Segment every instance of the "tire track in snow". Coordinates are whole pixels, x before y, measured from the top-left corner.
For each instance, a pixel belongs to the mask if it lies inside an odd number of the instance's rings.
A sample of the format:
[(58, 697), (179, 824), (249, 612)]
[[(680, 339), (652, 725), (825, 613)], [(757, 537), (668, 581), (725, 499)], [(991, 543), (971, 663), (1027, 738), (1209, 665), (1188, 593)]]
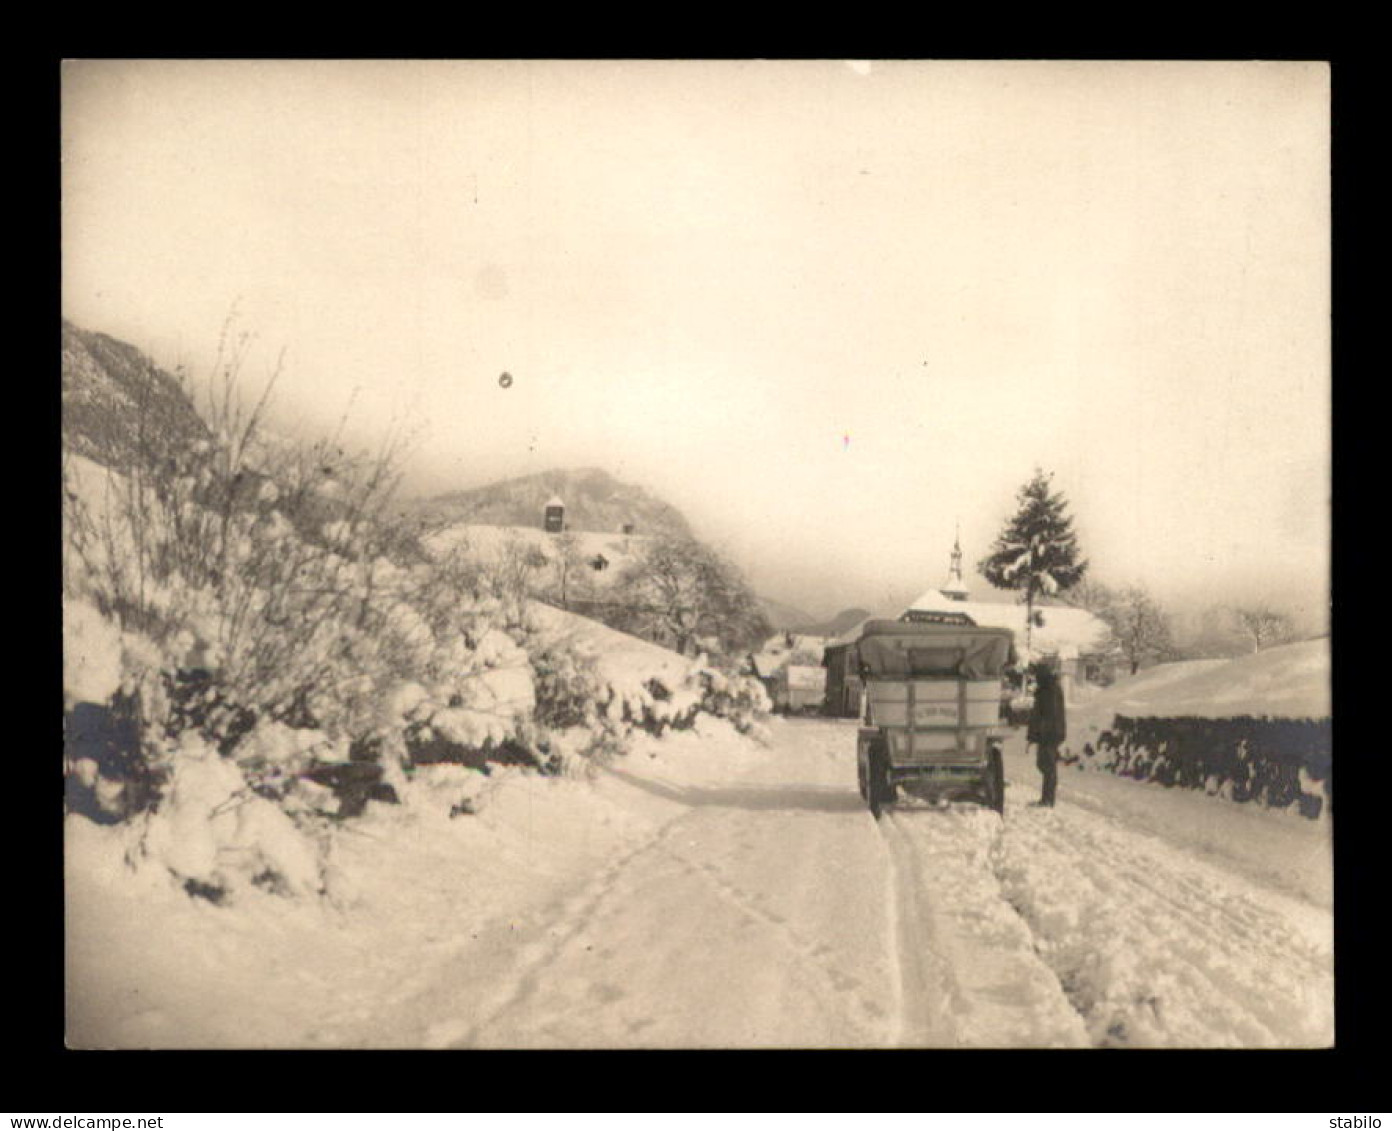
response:
[[(905, 881), (899, 885), (904, 903), (914, 909), (900, 934), (906, 978), (904, 1007), (906, 1044), (924, 1032), (937, 1047), (1081, 1047), (1089, 1044), (1083, 1023), (1061, 988), (1052, 970), (1036, 956), (1032, 932), (1004, 896), (991, 865), (991, 856), (1002, 835), (1003, 824), (996, 813), (971, 805), (953, 805), (943, 808), (918, 807), (888, 812), (881, 822), (894, 844), (895, 863)], [(916, 1006), (914, 980), (927, 983), (927, 994)], [(923, 1024), (924, 1010), (935, 1015), (930, 1025)]]
[(891, 967), (894, 972), (894, 1026), (889, 1043), (898, 1047), (946, 1047), (956, 1044), (955, 1035), (943, 1026), (947, 1015), (945, 1004), (950, 991), (946, 964), (932, 948), (938, 933), (923, 895), (924, 884), (918, 860), (906, 835), (888, 811), (877, 823), (883, 840), (890, 877), (887, 902), (888, 922), (887, 936), (893, 949)]

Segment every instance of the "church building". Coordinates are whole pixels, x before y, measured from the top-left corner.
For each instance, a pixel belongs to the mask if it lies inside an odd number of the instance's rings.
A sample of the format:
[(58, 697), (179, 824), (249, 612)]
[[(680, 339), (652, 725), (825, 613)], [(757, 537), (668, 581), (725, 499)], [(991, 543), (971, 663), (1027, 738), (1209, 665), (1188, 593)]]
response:
[[(963, 575), (960, 534), (953, 546), (947, 580), (939, 587), (927, 590), (900, 612), (866, 619), (895, 619), (928, 623), (950, 622), (964, 615), (975, 625), (1011, 628), (1022, 661), (1048, 656), (1057, 661), (1066, 699), (1072, 701), (1078, 685), (1109, 680), (1112, 662), (1106, 653), (1107, 624), (1087, 610), (1061, 604), (1034, 604), (1035, 623), (1030, 634), (1031, 657), (1025, 657), (1026, 609), (1022, 603), (973, 601)], [(823, 662), (827, 669), (826, 712), (846, 718), (858, 714), (862, 684), (855, 670), (855, 643), (863, 629), (863, 621), (828, 643)]]

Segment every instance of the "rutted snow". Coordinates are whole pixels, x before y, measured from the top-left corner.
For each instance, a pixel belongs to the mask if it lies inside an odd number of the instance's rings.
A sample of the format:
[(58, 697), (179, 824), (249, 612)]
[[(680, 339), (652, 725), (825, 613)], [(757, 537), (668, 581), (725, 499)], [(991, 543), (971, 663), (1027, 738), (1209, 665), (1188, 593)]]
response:
[(1111, 820), (1065, 805), (1053, 810), (1024, 810), (1014, 813), (996, 851), (995, 866), (1004, 894), (1034, 931), (1040, 953), (1083, 1018), (1094, 1044), (1139, 1047), (1323, 1047), (1333, 1041), (1332, 956), (1312, 944), (1268, 902), (1163, 842), (1140, 836)]
[(903, 1023), (895, 1044), (937, 1047), (1087, 1047), (1088, 1034), (1048, 966), (1037, 956), (1029, 928), (1004, 897), (991, 861), (1007, 828), (994, 812), (968, 804), (939, 809), (913, 808), (888, 812), (881, 825), (899, 881), (896, 916), (901, 924), (900, 959), (914, 992), (906, 996)]
[[(1268, 892), (1313, 905), (1327, 917), (1333, 901), (1333, 854), (1331, 826), (1327, 820), (1312, 821), (1292, 812), (1236, 803), (1227, 798), (1099, 773), (1076, 772), (1060, 768), (1059, 795), (1068, 804), (1119, 820), (1131, 831), (1155, 836), (1180, 848), (1190, 856), (1238, 873)], [(1007, 773), (1036, 789), (1039, 777), (1031, 759), (1006, 747)]]
[[(1018, 736), (1007, 755), (1013, 781), (1004, 822), (978, 806), (903, 807), (874, 822), (854, 789), (854, 723), (775, 720), (765, 747), (708, 718), (696, 730), (652, 740), (593, 781), (547, 778), (516, 769), (484, 777), (443, 766), (412, 783), (449, 792), (471, 781), (474, 815), (450, 819), (444, 806), (374, 806), (336, 838), (330, 900), (293, 903), (251, 888), (228, 907), (213, 907), (119, 864), (124, 831), (69, 818), (69, 1042), (82, 1047), (1068, 1047), (1091, 1044), (1317, 1046), (1333, 1040), (1329, 911), (1271, 892), (1212, 853), (1206, 859), (1076, 804), (1065, 774), (1058, 810), (1034, 811)], [(1208, 797), (1185, 800), (1219, 814)]]

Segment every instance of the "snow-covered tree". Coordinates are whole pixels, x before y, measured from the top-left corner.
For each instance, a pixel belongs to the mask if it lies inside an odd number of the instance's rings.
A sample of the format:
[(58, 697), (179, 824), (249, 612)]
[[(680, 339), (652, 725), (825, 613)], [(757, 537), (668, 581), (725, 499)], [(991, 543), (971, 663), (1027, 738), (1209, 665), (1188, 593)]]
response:
[(1095, 614), (1107, 624), (1111, 644), (1127, 661), (1132, 675), (1138, 671), (1141, 663), (1172, 656), (1174, 649), (1170, 618), (1143, 586), (1129, 585), (1114, 589), (1086, 578), (1069, 592), (1069, 598), (1074, 604)]
[(1031, 635), (1035, 620), (1035, 603), (1040, 596), (1057, 596), (1079, 583), (1085, 577), (1088, 562), (1081, 558), (1065, 496), (1050, 489), (1051, 474), (1036, 468), (1034, 476), (1017, 493), (1018, 509), (997, 538), (990, 553), (977, 566), (981, 573), (994, 587), (1018, 591), (1027, 608), (1025, 654), (1031, 655)]
[(625, 629), (670, 641), (683, 654), (701, 637), (714, 637), (727, 649), (745, 648), (766, 637), (772, 630), (753, 593), (736, 568), (702, 543), (690, 538), (660, 537), (649, 539), (619, 579), (617, 591), (632, 614)]
[(1252, 647), (1252, 652), (1258, 652), (1267, 647), (1289, 641), (1293, 633), (1292, 621), (1288, 615), (1263, 604), (1237, 607), (1233, 611), (1234, 620)]
[(543, 575), (549, 565), (545, 552), (513, 533), (505, 540), (500, 549), (486, 564), (484, 572), (486, 580), (497, 595), (516, 600), (524, 599), (544, 585), (545, 579)]
[(568, 530), (553, 536), (552, 543), (555, 552), (551, 564), (553, 582), (551, 587), (554, 597), (559, 600), (561, 608), (567, 609), (571, 599), (577, 596), (577, 581), (584, 583), (584, 563), (581, 558), (582, 544), (576, 532)]

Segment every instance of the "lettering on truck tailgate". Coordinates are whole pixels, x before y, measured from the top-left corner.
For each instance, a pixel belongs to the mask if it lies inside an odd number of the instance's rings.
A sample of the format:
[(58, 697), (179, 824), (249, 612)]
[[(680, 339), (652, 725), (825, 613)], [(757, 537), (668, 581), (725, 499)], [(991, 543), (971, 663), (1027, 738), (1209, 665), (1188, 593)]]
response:
[(959, 716), (958, 707), (954, 704), (945, 704), (926, 703), (914, 705), (912, 719), (914, 725), (927, 724), (957, 723)]

